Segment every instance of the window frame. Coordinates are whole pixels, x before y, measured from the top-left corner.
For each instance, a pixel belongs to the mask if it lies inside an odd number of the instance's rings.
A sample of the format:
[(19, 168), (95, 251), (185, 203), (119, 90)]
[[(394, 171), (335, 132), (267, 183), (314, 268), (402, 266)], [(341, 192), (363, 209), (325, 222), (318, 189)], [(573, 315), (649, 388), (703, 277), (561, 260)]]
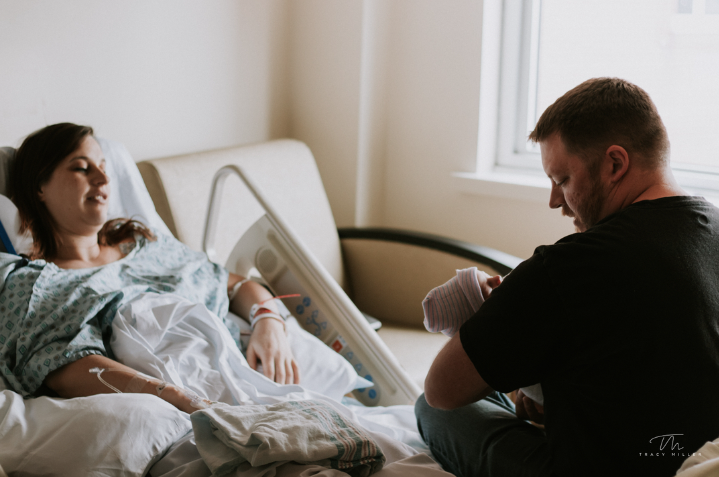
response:
[[(525, 198), (539, 198), (539, 189), (543, 192), (549, 188), (549, 183), (541, 167), (538, 146), (525, 141), (533, 126), (528, 119), (536, 116), (536, 110), (531, 107), (529, 99), (530, 92), (535, 95), (538, 70), (539, 28), (541, 16), (541, 0), (484, 0), (482, 31), (479, 122), (476, 169), (473, 173), (454, 173), (461, 189), (468, 192), (483, 190), (479, 193), (508, 197), (519, 192), (519, 187), (532, 187), (535, 192), (524, 192), (518, 196)], [(719, 204), (719, 167), (699, 166), (684, 163), (672, 164), (672, 171), (682, 187), (690, 194), (702, 195)], [(508, 188), (487, 187), (489, 181), (512, 186)], [(472, 185), (465, 183), (471, 178), (482, 183)], [(536, 109), (536, 98), (532, 103)]]
[(498, 152), (495, 162), (498, 167), (539, 170), (538, 161), (539, 148), (531, 143), (527, 142), (527, 138), (533, 127), (530, 118), (536, 117), (536, 93), (538, 69), (539, 31), (539, 22), (541, 18), (541, 0), (507, 0), (503, 2), (501, 52), (499, 109), (500, 114), (497, 119), (499, 128), (498, 141)]

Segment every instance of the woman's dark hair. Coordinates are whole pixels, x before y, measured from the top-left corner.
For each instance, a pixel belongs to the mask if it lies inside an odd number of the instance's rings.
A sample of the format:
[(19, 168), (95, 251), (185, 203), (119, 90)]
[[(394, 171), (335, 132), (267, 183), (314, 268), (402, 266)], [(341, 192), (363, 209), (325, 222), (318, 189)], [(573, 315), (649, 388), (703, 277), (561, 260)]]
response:
[[(79, 148), (84, 139), (94, 133), (92, 127), (66, 123), (61, 123), (48, 126), (32, 133), (24, 141), (18, 150), (10, 171), (9, 196), (18, 208), (20, 220), (20, 233), (30, 231), (33, 237), (34, 245), (30, 255), (31, 259), (51, 259), (55, 257), (59, 247), (55, 223), (45, 205), (40, 199), (39, 193), (42, 186), (48, 182), (56, 168), (66, 157)], [(98, 234), (98, 244), (111, 246), (133, 237), (138, 233), (149, 239), (154, 239), (152, 232), (140, 222), (127, 219), (115, 219), (107, 222)]]

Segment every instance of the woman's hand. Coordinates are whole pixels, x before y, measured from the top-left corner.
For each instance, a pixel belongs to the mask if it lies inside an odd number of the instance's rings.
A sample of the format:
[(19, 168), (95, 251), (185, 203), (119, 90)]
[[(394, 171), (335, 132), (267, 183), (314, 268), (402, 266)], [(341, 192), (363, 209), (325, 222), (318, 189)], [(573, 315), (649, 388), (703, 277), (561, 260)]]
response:
[(283, 324), (277, 320), (270, 318), (260, 320), (256, 323), (247, 349), (247, 359), (251, 368), (257, 370), (259, 362), (261, 362), (263, 374), (270, 379), (280, 384), (300, 384), (300, 372), (289, 345)]
[[(290, 348), (285, 331), (284, 324), (274, 318), (266, 318), (257, 322), (254, 327), (247, 351), (247, 360), (251, 368), (256, 370), (261, 361), (264, 375), (276, 382), (282, 384), (299, 384), (300, 380), (299, 368)], [(230, 304), (230, 309), (239, 316), (248, 317), (252, 306), (261, 303), (275, 311), (277, 310), (271, 303), (272, 295), (263, 287), (257, 283), (250, 281), (241, 286), (237, 294)], [(228, 293), (233, 286), (245, 278), (238, 275), (230, 273), (228, 281)]]

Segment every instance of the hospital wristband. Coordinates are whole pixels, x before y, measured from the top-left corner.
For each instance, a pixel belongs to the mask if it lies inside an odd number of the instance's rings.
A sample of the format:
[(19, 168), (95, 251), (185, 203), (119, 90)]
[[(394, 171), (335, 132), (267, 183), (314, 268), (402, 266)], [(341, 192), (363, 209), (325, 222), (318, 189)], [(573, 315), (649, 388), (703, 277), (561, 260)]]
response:
[(285, 320), (277, 313), (267, 308), (259, 306), (260, 305), (256, 304), (251, 308), (250, 315), (250, 325), (254, 330), (256, 323), (263, 319), (269, 318), (277, 320), (281, 322), (286, 333), (286, 327)]
[(253, 321), (251, 325), (254, 330), (254, 328), (256, 323), (260, 321), (260, 320), (267, 319), (267, 318), (274, 319), (282, 323), (284, 331), (286, 332), (287, 331), (285, 323), (285, 320), (280, 316), (273, 313), (265, 313), (267, 314), (263, 314), (259, 315), (253, 319)]

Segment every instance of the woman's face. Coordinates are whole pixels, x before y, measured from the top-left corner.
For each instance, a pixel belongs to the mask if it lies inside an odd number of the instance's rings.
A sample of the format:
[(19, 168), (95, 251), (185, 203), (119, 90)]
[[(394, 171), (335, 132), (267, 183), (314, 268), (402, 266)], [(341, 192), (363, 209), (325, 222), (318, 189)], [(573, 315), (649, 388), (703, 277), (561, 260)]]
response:
[(39, 195), (54, 220), (58, 232), (76, 235), (96, 235), (107, 219), (108, 204), (110, 192), (109, 179), (105, 172), (105, 161), (103, 153), (94, 137), (87, 135), (76, 150), (65, 158), (56, 168), (47, 182), (41, 186)]

